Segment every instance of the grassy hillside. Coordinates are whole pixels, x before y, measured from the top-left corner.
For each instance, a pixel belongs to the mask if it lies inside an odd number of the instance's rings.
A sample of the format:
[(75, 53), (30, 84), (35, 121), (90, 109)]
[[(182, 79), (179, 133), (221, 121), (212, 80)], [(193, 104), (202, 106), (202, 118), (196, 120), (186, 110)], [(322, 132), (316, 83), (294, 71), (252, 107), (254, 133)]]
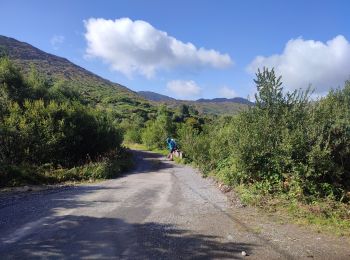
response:
[(67, 59), (50, 54), (40, 50), (27, 43), (21, 42), (11, 38), (0, 35), (0, 52), (7, 55), (22, 71), (26, 75), (30, 70), (31, 66), (35, 66), (37, 70), (47, 76), (54, 81), (63, 81), (65, 85), (75, 89), (90, 103), (97, 106), (101, 106), (105, 108), (114, 108), (120, 116), (127, 116), (134, 112), (146, 117), (149, 113), (153, 113), (154, 109), (150, 104), (136, 93), (125, 87), (119, 84), (111, 82), (96, 75), (74, 64)]
[(177, 100), (168, 96), (159, 94), (151, 91), (139, 91), (138, 94), (148, 100), (153, 101), (163, 101), (167, 102), (168, 101), (175, 101)]

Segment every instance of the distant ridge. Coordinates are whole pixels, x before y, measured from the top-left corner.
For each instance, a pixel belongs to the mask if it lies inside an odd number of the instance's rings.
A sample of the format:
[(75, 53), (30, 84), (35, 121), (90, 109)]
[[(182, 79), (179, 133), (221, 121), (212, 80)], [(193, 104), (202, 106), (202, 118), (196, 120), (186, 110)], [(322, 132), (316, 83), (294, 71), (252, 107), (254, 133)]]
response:
[(189, 102), (210, 103), (223, 103), (225, 102), (230, 103), (234, 103), (250, 105), (254, 105), (254, 103), (245, 98), (237, 97), (228, 99), (226, 98), (222, 98), (204, 99), (200, 99), (193, 101), (183, 100), (179, 100), (165, 95), (159, 94), (155, 92), (149, 91), (139, 91), (137, 93), (146, 99), (152, 101), (159, 102), (176, 101), (181, 102), (179, 101)]
[(137, 93), (146, 99), (152, 101), (160, 102), (163, 101), (176, 101), (176, 99), (170, 97), (165, 95), (160, 94), (150, 91), (139, 91)]
[(198, 102), (211, 102), (215, 103), (230, 102), (244, 104), (248, 105), (252, 105), (255, 104), (247, 99), (239, 97), (234, 97), (236, 98), (232, 98), (228, 99), (226, 98), (222, 98), (204, 99), (199, 99), (195, 101)]
[(237, 113), (242, 110), (246, 109), (251, 106), (255, 104), (247, 99), (238, 97), (229, 99), (224, 98), (204, 99), (199, 99), (194, 101), (186, 100), (178, 100), (165, 95), (160, 94), (150, 91), (139, 91), (138, 94), (150, 101), (157, 103), (165, 103), (170, 107), (174, 108), (178, 107), (182, 105), (188, 105), (193, 107), (203, 114), (214, 114), (218, 115), (223, 114), (233, 114)]

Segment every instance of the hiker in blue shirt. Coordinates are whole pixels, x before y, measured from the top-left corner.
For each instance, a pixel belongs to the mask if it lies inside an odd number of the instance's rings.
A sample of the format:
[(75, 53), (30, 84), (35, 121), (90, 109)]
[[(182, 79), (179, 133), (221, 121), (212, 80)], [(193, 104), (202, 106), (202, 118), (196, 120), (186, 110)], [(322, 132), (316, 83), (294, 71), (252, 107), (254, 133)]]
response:
[(173, 158), (173, 152), (175, 152), (177, 148), (175, 140), (171, 138), (167, 138), (166, 141), (168, 148), (168, 149), (170, 152), (170, 154), (166, 157), (172, 160)]

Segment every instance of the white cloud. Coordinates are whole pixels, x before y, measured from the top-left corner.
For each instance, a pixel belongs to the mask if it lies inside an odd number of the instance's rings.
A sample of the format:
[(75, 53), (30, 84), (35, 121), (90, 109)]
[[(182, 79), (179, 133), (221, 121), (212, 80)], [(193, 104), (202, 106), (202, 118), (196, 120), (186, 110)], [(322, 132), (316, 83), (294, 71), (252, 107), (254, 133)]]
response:
[(301, 38), (289, 40), (286, 45), (282, 54), (278, 54), (267, 57), (257, 56), (247, 68), (248, 72), (256, 72), (258, 68), (265, 66), (270, 68), (274, 67), (277, 73), (282, 76), (283, 81), (289, 90), (301, 88), (306, 89), (310, 83), (315, 90), (315, 93), (322, 94), (329, 90), (332, 86), (334, 88), (343, 85), (344, 81), (350, 78), (350, 44), (344, 36), (339, 35), (325, 43), (319, 41), (309, 40), (304, 40)]
[(58, 50), (60, 46), (60, 45), (64, 43), (65, 37), (62, 35), (54, 35), (50, 40), (50, 42), (54, 50)]
[(224, 98), (232, 98), (236, 97), (236, 93), (235, 93), (234, 89), (230, 88), (226, 86), (225, 86), (219, 89), (219, 95)]
[(228, 54), (222, 54), (215, 50), (202, 48), (198, 48), (191, 43), (185, 43), (169, 35), (165, 32), (157, 29), (147, 22), (140, 20), (133, 21), (128, 18), (124, 18), (112, 20), (90, 18), (89, 20), (84, 21), (86, 30), (85, 36), (87, 43), (86, 53), (88, 57), (98, 57), (111, 66), (111, 69), (122, 73), (130, 77), (136, 73), (143, 75), (149, 78), (155, 75), (156, 71), (162, 69), (169, 69), (177, 67), (184, 67), (193, 69), (202, 67), (225, 68), (233, 64), (233, 62)]
[(189, 81), (178, 80), (174, 80), (167, 83), (167, 89), (180, 98), (189, 98), (194, 97), (199, 95), (201, 91), (201, 89), (195, 82), (191, 80)]

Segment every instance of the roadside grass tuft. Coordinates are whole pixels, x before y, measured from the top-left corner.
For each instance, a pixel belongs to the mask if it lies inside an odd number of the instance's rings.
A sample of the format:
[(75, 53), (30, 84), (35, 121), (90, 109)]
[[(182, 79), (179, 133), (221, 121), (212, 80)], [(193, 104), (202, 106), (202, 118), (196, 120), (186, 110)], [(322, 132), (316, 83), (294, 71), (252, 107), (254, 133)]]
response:
[(318, 232), (325, 232), (334, 234), (340, 236), (350, 236), (350, 204), (335, 201), (331, 199), (315, 199), (311, 202), (307, 202), (302, 200), (289, 197), (287, 194), (279, 193), (273, 195), (260, 191), (253, 185), (237, 185), (234, 189), (239, 196), (242, 202), (249, 205), (257, 207), (266, 212), (280, 215), (290, 222), (301, 225), (308, 225)]
[(152, 148), (145, 146), (147, 145), (136, 143), (124, 143), (123, 145), (128, 148), (131, 149), (145, 151), (150, 151), (161, 154), (162, 155), (167, 156), (169, 153), (169, 151), (165, 149)]
[(174, 162), (178, 164), (186, 164), (186, 160), (183, 158), (178, 157), (174, 157)]
[(125, 150), (121, 153), (112, 153), (101, 158), (97, 161), (93, 162), (88, 162), (83, 165), (71, 168), (67, 168), (55, 167), (50, 164), (46, 164), (39, 167), (24, 164), (16, 166), (12, 165), (8, 166), (4, 165), (0, 166), (0, 187), (12, 187), (25, 185), (52, 184), (74, 181), (82, 182), (83, 181), (93, 181), (101, 179), (106, 179), (113, 178), (118, 176), (132, 167), (132, 157), (130, 152)]

